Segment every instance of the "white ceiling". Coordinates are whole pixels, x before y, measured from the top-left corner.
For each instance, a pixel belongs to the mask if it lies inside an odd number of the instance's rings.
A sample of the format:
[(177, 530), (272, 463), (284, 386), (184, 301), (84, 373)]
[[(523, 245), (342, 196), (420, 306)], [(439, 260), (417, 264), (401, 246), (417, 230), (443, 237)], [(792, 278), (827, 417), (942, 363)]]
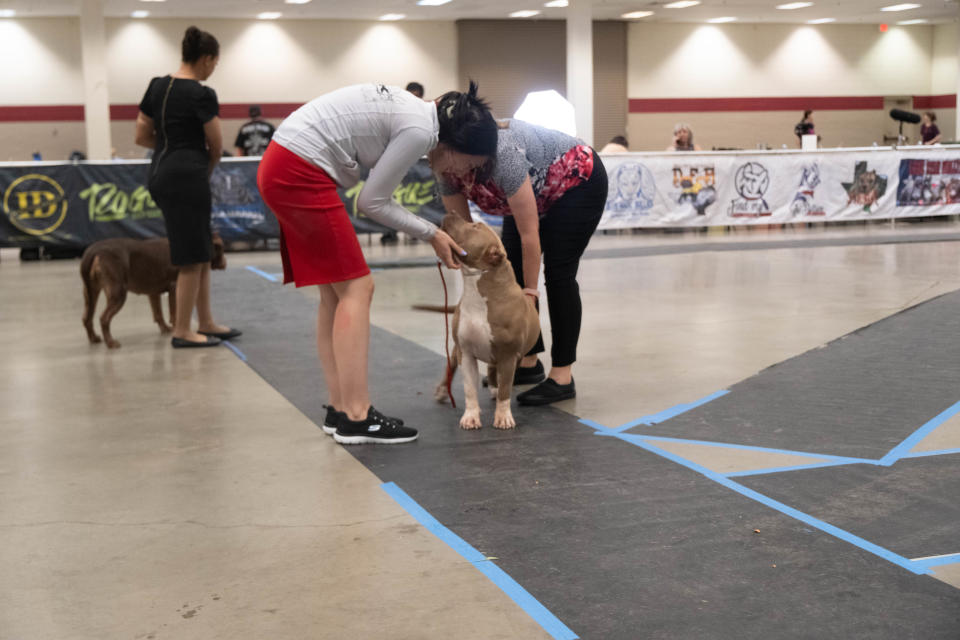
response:
[[(386, 13), (400, 13), (410, 20), (503, 19), (511, 12), (522, 9), (540, 10), (541, 14), (534, 19), (564, 19), (566, 9), (543, 7), (545, 0), (452, 0), (443, 6), (418, 6), (415, 0), (312, 0), (306, 4), (287, 4), (282, 0), (165, 0), (159, 3), (141, 0), (103, 0), (106, 16), (126, 17), (134, 10), (149, 10), (151, 17), (189, 17), (252, 18), (263, 11), (280, 11), (285, 19), (311, 18), (373, 20)], [(814, 0), (814, 6), (790, 11), (778, 10), (775, 6), (791, 0), (703, 0), (699, 6), (683, 9), (667, 9), (663, 7), (669, 0), (592, 0), (594, 19), (618, 19), (624, 12), (646, 10), (655, 12), (643, 22), (704, 22), (710, 18), (733, 16), (741, 22), (756, 23), (761, 22), (800, 23), (819, 18), (834, 18), (840, 23), (894, 24), (902, 20), (925, 19), (932, 23), (957, 22), (960, 9), (959, 0), (915, 0), (922, 8), (898, 12), (880, 12), (881, 7), (900, 3), (906, 0)], [(14, 9), (19, 17), (62, 16), (79, 15), (80, 0), (0, 0), (0, 9)]]

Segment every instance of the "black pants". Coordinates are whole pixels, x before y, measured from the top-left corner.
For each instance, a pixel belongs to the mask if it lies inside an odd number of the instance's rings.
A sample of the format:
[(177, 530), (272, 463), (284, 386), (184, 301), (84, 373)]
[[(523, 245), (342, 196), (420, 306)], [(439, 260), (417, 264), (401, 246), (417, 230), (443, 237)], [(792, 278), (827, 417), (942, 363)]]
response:
[[(575, 363), (582, 316), (582, 307), (578, 284), (576, 280), (580, 259), (601, 219), (606, 201), (608, 185), (606, 170), (595, 151), (593, 157), (594, 167), (589, 180), (567, 191), (540, 219), (539, 231), (544, 267), (544, 276), (553, 341), (551, 351), (552, 365), (559, 367)], [(506, 216), (503, 223), (502, 240), (518, 281), (524, 288), (521, 241), (513, 216)], [(542, 334), (528, 355), (545, 351)]]

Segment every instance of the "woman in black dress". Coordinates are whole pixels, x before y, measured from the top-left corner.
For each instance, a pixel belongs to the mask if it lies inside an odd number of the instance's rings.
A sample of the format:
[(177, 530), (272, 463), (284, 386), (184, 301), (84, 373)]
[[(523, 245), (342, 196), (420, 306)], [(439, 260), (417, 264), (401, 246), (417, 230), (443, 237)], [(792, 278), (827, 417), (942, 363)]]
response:
[[(170, 245), (172, 263), (180, 268), (176, 289), (176, 312), (172, 342), (176, 348), (216, 346), (223, 339), (235, 338), (240, 332), (214, 323), (210, 303), (210, 264), (212, 249), (210, 173), (219, 161), (222, 149), (222, 135), (215, 92), (202, 84), (213, 72), (218, 62), (219, 45), (214, 36), (191, 25), (182, 40), (182, 63), (178, 71), (170, 75), (152, 79), (141, 103), (136, 125), (136, 144), (154, 149), (148, 184), (150, 193), (162, 212)], [(197, 311), (199, 323), (198, 331), (192, 331), (191, 322), (194, 307)]]

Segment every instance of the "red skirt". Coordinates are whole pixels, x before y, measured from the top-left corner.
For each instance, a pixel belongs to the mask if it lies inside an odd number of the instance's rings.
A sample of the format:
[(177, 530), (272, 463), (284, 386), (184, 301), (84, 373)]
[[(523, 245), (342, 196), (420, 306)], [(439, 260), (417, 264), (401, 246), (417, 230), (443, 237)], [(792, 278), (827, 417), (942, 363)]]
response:
[(275, 142), (271, 142), (260, 162), (257, 181), (261, 197), (277, 218), (281, 229), (281, 252), (284, 274), (284, 284), (294, 282), (297, 287), (347, 281), (361, 277), (370, 273), (348, 213), (337, 192), (337, 185), (326, 172)]

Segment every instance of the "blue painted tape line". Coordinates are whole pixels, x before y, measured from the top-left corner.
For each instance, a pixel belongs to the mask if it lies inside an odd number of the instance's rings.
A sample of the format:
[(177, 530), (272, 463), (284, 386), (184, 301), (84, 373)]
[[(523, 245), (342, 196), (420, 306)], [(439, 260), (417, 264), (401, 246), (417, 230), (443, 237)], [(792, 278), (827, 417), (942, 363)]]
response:
[(470, 562), (503, 591), (555, 639), (560, 640), (575, 640), (579, 637), (511, 577), (482, 554), (439, 522), (392, 481), (381, 486), (394, 500), (428, 530)]
[(247, 265), (246, 269), (272, 282), (276, 282), (278, 281), (277, 277), (273, 275), (259, 269), (251, 265)]
[(878, 464), (877, 460), (832, 455), (762, 447), (700, 440), (692, 440), (659, 436), (653, 436), (642, 434), (628, 434), (628, 435), (641, 437), (649, 441), (675, 442), (679, 443), (728, 448), (805, 457), (817, 458), (846, 463), (855, 463)]
[(880, 557), (915, 574), (930, 573), (926, 568), (915, 566), (912, 561), (855, 535), (748, 488), (722, 475), (683, 458), (661, 449), (639, 437), (619, 433), (617, 437), (699, 473), (736, 492), (813, 527)]
[(913, 452), (902, 456), (902, 459), (911, 458), (915, 458), (932, 456), (947, 455), (960, 453), (960, 448), (956, 449), (951, 449), (920, 452)]
[(879, 462), (885, 466), (889, 466), (907, 454), (921, 441), (930, 433), (940, 426), (949, 419), (960, 412), (960, 402), (958, 402), (935, 417), (921, 427), (887, 454)]
[(928, 569), (938, 566), (960, 563), (960, 553), (927, 558), (917, 559), (912, 561), (915, 566), (919, 568)]
[(639, 425), (651, 425), (658, 424), (698, 407), (710, 402), (729, 393), (729, 390), (721, 390), (693, 402), (679, 404), (673, 407), (657, 413), (642, 417), (638, 419), (616, 427), (615, 431), (624, 431)]
[[(826, 462), (803, 465), (799, 465), (786, 467), (766, 468), (751, 470), (733, 472), (722, 474), (729, 478), (753, 476), (795, 471), (847, 465), (850, 464), (863, 464), (863, 461), (853, 460), (848, 461), (842, 460), (835, 460)], [(876, 464), (876, 462), (871, 462), (871, 464)]]
[(237, 347), (229, 341), (226, 340), (221, 343), (232, 351), (242, 362), (247, 362), (247, 358), (243, 352)]

